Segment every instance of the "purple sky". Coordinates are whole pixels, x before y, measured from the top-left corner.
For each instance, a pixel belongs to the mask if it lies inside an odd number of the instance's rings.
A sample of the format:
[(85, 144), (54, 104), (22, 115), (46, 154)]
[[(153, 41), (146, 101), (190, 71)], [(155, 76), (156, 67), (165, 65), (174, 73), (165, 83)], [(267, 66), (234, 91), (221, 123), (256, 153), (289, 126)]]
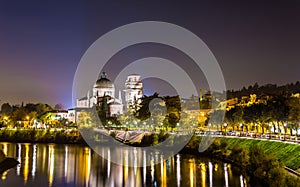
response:
[[(0, 10), (0, 21), (1, 25), (0, 36), (0, 105), (4, 102), (17, 103), (26, 102), (43, 102), (51, 104), (62, 103), (67, 107), (71, 107), (72, 95), (72, 84), (75, 71), (81, 57), (90, 45), (103, 34), (119, 26), (138, 21), (152, 20), (170, 22), (186, 28), (198, 35), (208, 46), (219, 62), (224, 74), (227, 88), (232, 89), (239, 89), (243, 86), (247, 86), (256, 82), (260, 84), (271, 83), (284, 84), (300, 80), (300, 57), (299, 53), (300, 45), (300, 1), (260, 1), (248, 3), (237, 1), (233, 3), (222, 1), (213, 4), (188, 2), (184, 3), (152, 1), (143, 2), (139, 1), (128, 1), (97, 3), (89, 3), (85, 1), (64, 1), (8, 1), (1, 1)], [(142, 53), (147, 46), (136, 46), (130, 47), (115, 57), (116, 65), (145, 56), (157, 56), (172, 58), (179, 60), (183, 63), (187, 60), (175, 51), (162, 46), (155, 46), (148, 46), (148, 53)], [(205, 85), (205, 80), (199, 75), (199, 85)], [(107, 73), (116, 74), (112, 66)], [(148, 84), (151, 88), (154, 84)]]

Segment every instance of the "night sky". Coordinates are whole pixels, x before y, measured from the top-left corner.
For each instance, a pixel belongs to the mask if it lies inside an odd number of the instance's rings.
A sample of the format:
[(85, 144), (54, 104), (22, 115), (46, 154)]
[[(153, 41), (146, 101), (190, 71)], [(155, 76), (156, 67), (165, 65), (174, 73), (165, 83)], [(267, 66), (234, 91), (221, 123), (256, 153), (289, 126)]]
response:
[[(73, 78), (78, 64), (83, 54), (94, 41), (107, 32), (113, 29), (126, 24), (139, 21), (163, 21), (173, 23), (183, 27), (198, 35), (207, 45), (216, 57), (222, 69), (228, 89), (239, 89), (244, 86), (248, 86), (256, 82), (260, 84), (273, 83), (280, 85), (300, 80), (300, 1), (249, 1), (237, 2), (222, 1), (211, 3), (194, 3), (190, 1), (178, 3), (172, 0), (167, 2), (153, 1), (107, 1), (95, 3), (91, 1), (18, 1), (9, 0), (0, 2), (0, 103), (9, 102), (13, 104), (33, 102), (42, 102), (51, 104), (62, 103), (67, 108), (72, 106), (72, 90)], [(143, 51), (148, 51), (146, 55), (164, 55), (185, 61), (175, 51), (163, 46), (149, 45), (131, 46), (114, 57), (116, 66), (128, 61), (143, 57)], [(117, 74), (112, 66), (106, 70), (112, 75)], [(205, 82), (199, 74), (199, 84), (206, 88)], [(155, 84), (149, 84), (148, 91), (154, 88)]]

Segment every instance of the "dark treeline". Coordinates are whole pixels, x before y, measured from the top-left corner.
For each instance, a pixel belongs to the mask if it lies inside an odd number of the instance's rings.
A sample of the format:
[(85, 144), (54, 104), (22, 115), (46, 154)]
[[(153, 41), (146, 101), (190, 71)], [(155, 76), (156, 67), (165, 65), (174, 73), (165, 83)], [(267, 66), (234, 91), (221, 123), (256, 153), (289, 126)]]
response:
[(295, 84), (293, 83), (288, 84), (280, 86), (278, 86), (275, 84), (268, 84), (259, 86), (257, 82), (253, 85), (248, 86), (248, 88), (244, 87), (240, 90), (228, 90), (227, 93), (227, 97), (228, 99), (235, 98), (239, 98), (243, 96), (247, 96), (251, 94), (255, 94), (259, 96), (266, 95), (277, 95), (284, 94), (299, 93), (300, 91), (300, 84), (298, 80)]

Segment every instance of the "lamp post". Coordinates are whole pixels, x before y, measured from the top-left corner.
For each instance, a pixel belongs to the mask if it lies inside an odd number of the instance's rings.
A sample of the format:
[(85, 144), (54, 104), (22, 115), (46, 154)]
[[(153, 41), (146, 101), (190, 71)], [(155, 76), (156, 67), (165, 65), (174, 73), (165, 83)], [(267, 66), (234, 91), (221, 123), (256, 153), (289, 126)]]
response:
[(134, 121), (135, 128), (137, 128), (137, 121)]
[(226, 132), (227, 126), (229, 124), (226, 123), (224, 123), (225, 133), (226, 136)]
[(258, 133), (258, 128), (257, 125), (258, 127), (257, 123), (255, 123), (256, 133)]
[(243, 125), (244, 124), (240, 123), (240, 127), (242, 132), (243, 132)]
[(286, 140), (286, 135), (287, 123), (284, 123), (284, 140)]
[(272, 124), (270, 122), (269, 127), (269, 139), (271, 139), (271, 128)]
[(299, 127), (300, 123), (298, 123), (298, 125), (296, 127), (296, 136), (295, 140), (297, 143), (298, 139)]
[(26, 116), (27, 124), (28, 124), (27, 128), (28, 128), (30, 124), (29, 123), (29, 116)]

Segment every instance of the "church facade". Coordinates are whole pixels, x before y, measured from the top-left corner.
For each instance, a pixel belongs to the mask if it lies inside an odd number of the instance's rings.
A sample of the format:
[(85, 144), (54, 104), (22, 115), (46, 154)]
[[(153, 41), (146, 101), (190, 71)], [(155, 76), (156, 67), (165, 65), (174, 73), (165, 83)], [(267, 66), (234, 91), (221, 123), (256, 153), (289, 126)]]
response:
[(124, 110), (128, 110), (132, 105), (139, 103), (140, 99), (143, 95), (143, 86), (140, 75), (128, 75), (125, 84), (125, 89), (123, 90), (125, 94), (125, 101), (123, 104), (122, 94), (120, 90), (116, 95), (115, 87), (112, 81), (107, 78), (107, 74), (105, 72), (101, 72), (99, 76), (92, 89), (92, 90), (88, 91), (87, 95), (84, 97), (76, 100), (76, 104), (75, 108), (69, 110), (69, 115), (71, 121), (76, 122), (76, 119), (81, 110), (88, 109), (86, 108), (91, 108), (95, 105), (102, 106), (104, 101), (108, 108), (108, 116), (116, 116), (124, 113)]
[(92, 91), (88, 91), (87, 96), (80, 99), (77, 99), (76, 104), (76, 108), (91, 108), (95, 105), (99, 105), (100, 106), (104, 100), (105, 100), (107, 104), (109, 107), (109, 113), (111, 116), (118, 115), (123, 113), (123, 106), (121, 94), (121, 91), (119, 91), (119, 95), (117, 98), (115, 95), (115, 88), (113, 83), (107, 78), (107, 74), (103, 71), (99, 76), (98, 80), (96, 82), (93, 87)]

